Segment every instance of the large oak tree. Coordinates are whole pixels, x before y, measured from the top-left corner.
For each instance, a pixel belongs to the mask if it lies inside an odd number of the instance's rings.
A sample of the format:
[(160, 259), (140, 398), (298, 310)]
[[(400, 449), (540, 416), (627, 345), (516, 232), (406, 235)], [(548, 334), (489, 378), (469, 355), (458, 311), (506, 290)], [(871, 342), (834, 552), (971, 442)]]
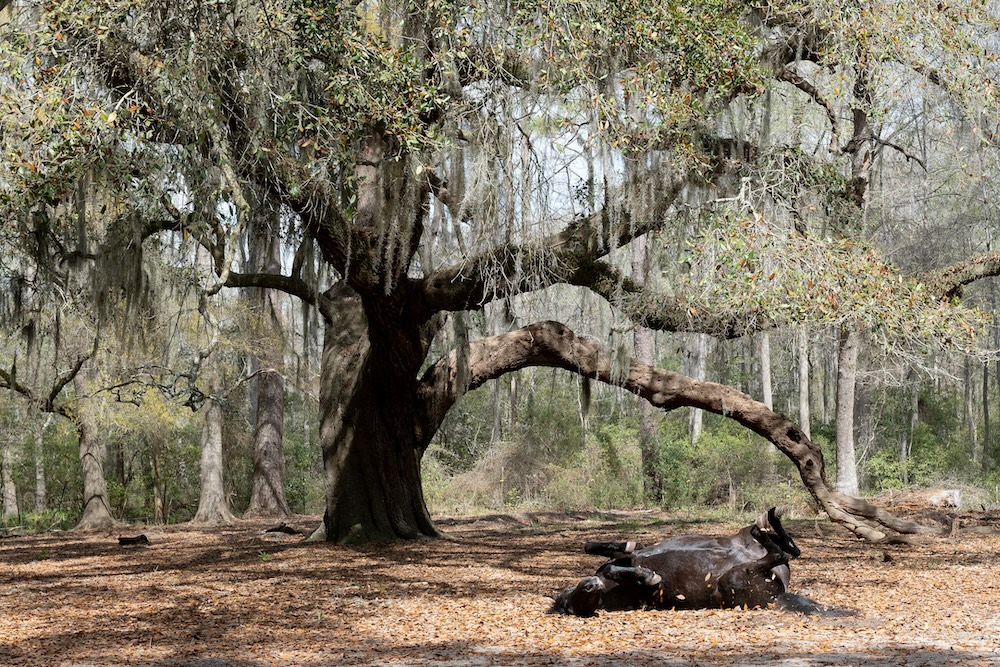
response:
[[(320, 432), (327, 491), (323, 532), (330, 541), (361, 541), (438, 535), (421, 494), (420, 459), (450, 407), (465, 391), (523, 367), (550, 366), (625, 388), (665, 411), (689, 405), (728, 416), (766, 438), (794, 461), (809, 492), (830, 516), (871, 539), (919, 528), (829, 487), (820, 449), (791, 421), (741, 392), (635, 362), (613, 363), (617, 351), (556, 321), (543, 321), (466, 343), (438, 357), (449, 315), (515, 303), (519, 297), (566, 284), (595, 294), (637, 325), (663, 331), (696, 331), (731, 337), (802, 321), (839, 324), (921, 344), (937, 341), (972, 350), (976, 317), (951, 299), (963, 283), (997, 271), (998, 257), (974, 258), (960, 268), (919, 277), (904, 277), (867, 245), (821, 237), (810, 226), (821, 217), (846, 235), (863, 212), (881, 123), (898, 111), (882, 96), (888, 82), (906, 74), (911, 98), (932, 86), (964, 109), (981, 106), (993, 57), (977, 30), (987, 20), (977, 1), (931, 6), (873, 2), (847, 9), (826, 1), (790, 5), (718, 0), (666, 3), (565, 0), (491, 3), (320, 0), (99, 2), (60, 1), (33, 5), (35, 26), (5, 47), (19, 56), (5, 97), (29, 101), (21, 110), (28, 137), (10, 145), (11, 207), (58, 206), (82, 169), (100, 169), (130, 194), (136, 210), (119, 221), (141, 239), (131, 250), (153, 252), (150, 240), (177, 233), (206, 250), (214, 273), (202, 283), (207, 296), (227, 286), (283, 290), (318, 309), (326, 326), (321, 369)], [(280, 202), (286, 222), (280, 272), (240, 273), (234, 257), (253, 199)], [(755, 113), (757, 99), (766, 89), (802, 97), (822, 112), (810, 127), (821, 151), (804, 152), (801, 137), (769, 137), (727, 119)], [(687, 271), (666, 271), (657, 279), (633, 280), (621, 249), (637, 239), (708, 221), (712, 224), (692, 242)]]

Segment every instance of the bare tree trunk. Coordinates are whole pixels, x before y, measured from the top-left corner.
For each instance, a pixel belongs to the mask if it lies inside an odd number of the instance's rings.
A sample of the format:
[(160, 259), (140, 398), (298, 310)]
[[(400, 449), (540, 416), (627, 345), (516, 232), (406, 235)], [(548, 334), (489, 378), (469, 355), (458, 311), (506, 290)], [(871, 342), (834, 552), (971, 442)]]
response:
[[(110, 466), (113, 470), (113, 479), (116, 484), (122, 491), (119, 502), (113, 508), (113, 514), (117, 516), (126, 516), (128, 501), (128, 493), (126, 492), (129, 481), (126, 472), (126, 461), (125, 442), (121, 439), (116, 439), (109, 453)], [(154, 462), (155, 460), (155, 449), (152, 449)]]
[(493, 398), (492, 403), (492, 424), (490, 442), (491, 447), (497, 444), (504, 438), (503, 425), (503, 401), (500, 383), (493, 383), (490, 389)]
[(907, 389), (907, 405), (904, 414), (908, 415), (902, 434), (899, 455), (899, 461), (901, 469), (901, 480), (904, 485), (910, 485), (910, 465), (909, 460), (916, 430), (919, 420), (919, 385), (911, 377), (912, 383)]
[(245, 517), (266, 516), (284, 516), (290, 513), (284, 491), (285, 468), (282, 441), (284, 409), (284, 379), (280, 372), (271, 370), (259, 372), (258, 382), (252, 495)]
[(967, 423), (968, 435), (970, 446), (970, 455), (973, 461), (978, 463), (979, 453), (979, 438), (977, 425), (978, 421), (975, 414), (975, 401), (973, 397), (975, 394), (975, 374), (972, 369), (972, 359), (967, 357), (964, 363), (964, 390), (965, 418)]
[[(696, 379), (704, 381), (706, 372), (708, 349), (708, 336), (704, 334), (695, 334), (695, 345), (693, 353), (694, 359), (692, 376)], [(692, 445), (697, 446), (703, 427), (703, 412), (699, 409), (695, 408), (690, 411), (690, 435)]]
[[(859, 490), (855, 441), (854, 436), (858, 354), (861, 334), (856, 331), (842, 330), (839, 337), (837, 381), (836, 419), (837, 489), (842, 494), (856, 496)], [(849, 146), (851, 158), (851, 179), (848, 185), (847, 192), (863, 219), (868, 209), (869, 188), (874, 150), (874, 134), (869, 117), (872, 101), (869, 79), (868, 63), (862, 62), (855, 69), (854, 95), (858, 103), (852, 108), (852, 137)]]
[(837, 391), (836, 446), (837, 459), (836, 490), (843, 494), (853, 496), (858, 494), (858, 480), (854, 433), (855, 421), (854, 417), (858, 356), (860, 341), (860, 336), (857, 332), (845, 330), (841, 332), (838, 356)]
[(798, 369), (798, 388), (799, 424), (806, 436), (811, 438), (810, 366), (809, 359), (809, 342), (807, 332), (805, 328), (800, 327), (797, 333)]
[[(75, 529), (92, 529), (107, 528), (116, 524), (111, 512), (107, 489), (104, 468), (106, 457), (106, 443), (100, 436), (84, 400), (79, 401), (75, 417), (75, 424), (79, 439), (79, 448), (83, 486), (83, 509), (81, 518)], [(82, 379), (78, 376), (73, 380), (78, 398), (85, 393)]]
[(991, 430), (989, 406), (989, 362), (983, 363), (982, 386), (983, 426), (983, 434), (982, 445), (974, 448), (973, 453), (973, 462), (985, 469), (986, 465), (985, 463), (986, 457), (983, 455), (984, 451), (988, 451), (991, 439)]
[(151, 471), (153, 498), (153, 519), (155, 523), (162, 524), (166, 522), (165, 504), (161, 471), (160, 456), (160, 444), (158, 438), (153, 438), (150, 444), (151, 454)]
[(2, 483), (3, 497), (3, 517), (6, 519), (18, 517), (20, 515), (16, 489), (13, 476), (14, 454), (14, 443), (11, 437), (0, 437), (0, 474), (0, 483)]
[(192, 521), (196, 523), (214, 525), (232, 523), (235, 519), (225, 494), (223, 478), (223, 427), (224, 417), (221, 403), (216, 397), (208, 397), (203, 408), (204, 418), (201, 441), (201, 468), (200, 472), (201, 488), (198, 509)]
[[(644, 496), (657, 503), (661, 501), (663, 495), (662, 476), (659, 471), (656, 458), (657, 428), (654, 407), (646, 400), (638, 398), (640, 416), (639, 429), (639, 437)], [(645, 284), (648, 264), (646, 235), (642, 235), (632, 241), (632, 279), (639, 285)], [(649, 329), (638, 325), (634, 328), (633, 340), (636, 359), (641, 363), (653, 365), (653, 332)]]
[[(830, 349), (831, 344), (826, 341), (823, 345), (823, 352), (822, 375), (819, 394), (821, 398), (822, 408), (822, 424), (829, 425), (831, 421), (831, 409), (834, 403), (833, 397), (835, 394), (837, 367), (837, 355), (835, 351)], [(836, 341), (833, 345), (837, 345)]]
[[(284, 490), (285, 469), (283, 447), (284, 395), (284, 351), (279, 294), (276, 290), (256, 289), (256, 294), (261, 338), (265, 343), (256, 355), (260, 367), (256, 381), (255, 437), (252, 493), (245, 517), (284, 516), (290, 514)], [(258, 231), (255, 250), (262, 270), (269, 273), (279, 273), (281, 267), (277, 225), (278, 221), (275, 213), (272, 228)]]
[(37, 415), (34, 421), (34, 461), (35, 483), (35, 511), (41, 513), (47, 511), (47, 492), (44, 449), (44, 432), (51, 421), (52, 417), (50, 412), (43, 417)]
[(761, 400), (769, 409), (773, 409), (773, 398), (771, 368), (771, 359), (770, 338), (768, 332), (764, 332), (759, 335), (759, 354), (761, 377)]
[(508, 394), (508, 424), (516, 424), (518, 421), (518, 375), (512, 373), (509, 377)]

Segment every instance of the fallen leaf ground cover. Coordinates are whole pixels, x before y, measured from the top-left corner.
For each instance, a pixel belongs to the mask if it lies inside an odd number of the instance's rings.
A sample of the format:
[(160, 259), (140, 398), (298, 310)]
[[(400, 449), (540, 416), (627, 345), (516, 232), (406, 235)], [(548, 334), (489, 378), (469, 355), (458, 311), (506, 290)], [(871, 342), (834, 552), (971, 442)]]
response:
[[(973, 665), (1000, 665), (1000, 537), (991, 534), (929, 539), (917, 546), (868, 545), (825, 523), (795, 520), (789, 525), (804, 555), (792, 565), (792, 589), (823, 603), (858, 611), (849, 618), (820, 618), (771, 610), (641, 611), (606, 613), (587, 619), (546, 614), (550, 594), (596, 569), (601, 559), (581, 553), (583, 540), (636, 538), (648, 544), (670, 535), (694, 532), (725, 534), (739, 525), (701, 522), (691, 517), (664, 514), (588, 515), (580, 514), (441, 519), (452, 539), (357, 547), (304, 543), (301, 536), (263, 532), (272, 524), (241, 522), (224, 528), (166, 527), (121, 527), (112, 531), (55, 533), (0, 539), (0, 665), (81, 666), (125, 665), (223, 667), (362, 665), (445, 667), (508, 665)], [(142, 532), (150, 538), (149, 546), (119, 546), (117, 537)], [(318, 524), (316, 517), (300, 517), (289, 524), (304, 532)]]

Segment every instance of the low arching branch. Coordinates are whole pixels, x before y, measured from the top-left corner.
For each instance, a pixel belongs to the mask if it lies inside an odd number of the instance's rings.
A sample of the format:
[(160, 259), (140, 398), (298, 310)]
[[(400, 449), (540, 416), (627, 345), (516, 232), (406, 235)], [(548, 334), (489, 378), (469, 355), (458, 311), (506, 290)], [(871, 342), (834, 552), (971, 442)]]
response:
[[(941, 530), (902, 520), (865, 501), (838, 493), (826, 481), (822, 451), (792, 421), (749, 396), (729, 386), (698, 380), (684, 375), (632, 361), (620, 368), (615, 365), (613, 351), (592, 338), (578, 336), (563, 323), (548, 321), (530, 325), (511, 332), (474, 341), (465, 356), (465, 372), (460, 372), (459, 355), (454, 351), (430, 367), (422, 378), (420, 391), (425, 411), (421, 420), (426, 434), (435, 432), (448, 410), (462, 393), (515, 370), (531, 366), (556, 367), (624, 389), (644, 398), (657, 408), (667, 411), (682, 407), (694, 407), (730, 418), (768, 440), (794, 462), (805, 486), (817, 503), (831, 518), (867, 540), (878, 542), (890, 537), (876, 524), (900, 533), (935, 533)], [(459, 386), (459, 378), (466, 380), (466, 386)]]
[(7, 369), (0, 367), (0, 389), (8, 389), (22, 396), (42, 412), (56, 414), (73, 419), (73, 408), (66, 402), (57, 403), (57, 398), (62, 391), (79, 373), (85, 363), (92, 357), (92, 353), (80, 354), (72, 365), (57, 376), (47, 393), (43, 395), (31, 387), (19, 381), (17, 377), (16, 368)]

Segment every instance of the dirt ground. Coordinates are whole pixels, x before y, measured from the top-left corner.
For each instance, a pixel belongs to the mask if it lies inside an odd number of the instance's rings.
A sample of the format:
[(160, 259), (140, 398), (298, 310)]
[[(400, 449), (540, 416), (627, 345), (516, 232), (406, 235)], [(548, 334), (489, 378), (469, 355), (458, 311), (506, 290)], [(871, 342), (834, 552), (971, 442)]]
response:
[[(678, 515), (640, 514), (632, 515), (527, 515), (440, 520), (454, 538), (358, 548), (304, 543), (300, 535), (263, 532), (270, 524), (244, 522), (222, 529), (123, 527), (108, 532), (66, 532), (0, 539), (0, 665), (134, 665), (220, 667), (363, 665), (447, 667), (506, 665), (914, 665), (1000, 665), (1000, 536), (931, 539), (918, 546), (874, 546), (861, 543), (841, 530), (811, 521), (790, 522), (803, 557), (792, 564), (792, 589), (826, 604), (858, 610), (854, 617), (818, 618), (773, 610), (645, 611), (606, 613), (587, 619), (546, 614), (550, 594), (594, 570), (601, 560), (581, 553), (583, 540), (635, 537), (649, 544), (671, 534), (697, 532), (726, 533), (739, 526), (704, 523)], [(149, 546), (119, 547), (118, 537), (143, 532), (150, 538)], [(299, 517), (289, 524), (303, 531), (316, 526), (315, 517)]]

